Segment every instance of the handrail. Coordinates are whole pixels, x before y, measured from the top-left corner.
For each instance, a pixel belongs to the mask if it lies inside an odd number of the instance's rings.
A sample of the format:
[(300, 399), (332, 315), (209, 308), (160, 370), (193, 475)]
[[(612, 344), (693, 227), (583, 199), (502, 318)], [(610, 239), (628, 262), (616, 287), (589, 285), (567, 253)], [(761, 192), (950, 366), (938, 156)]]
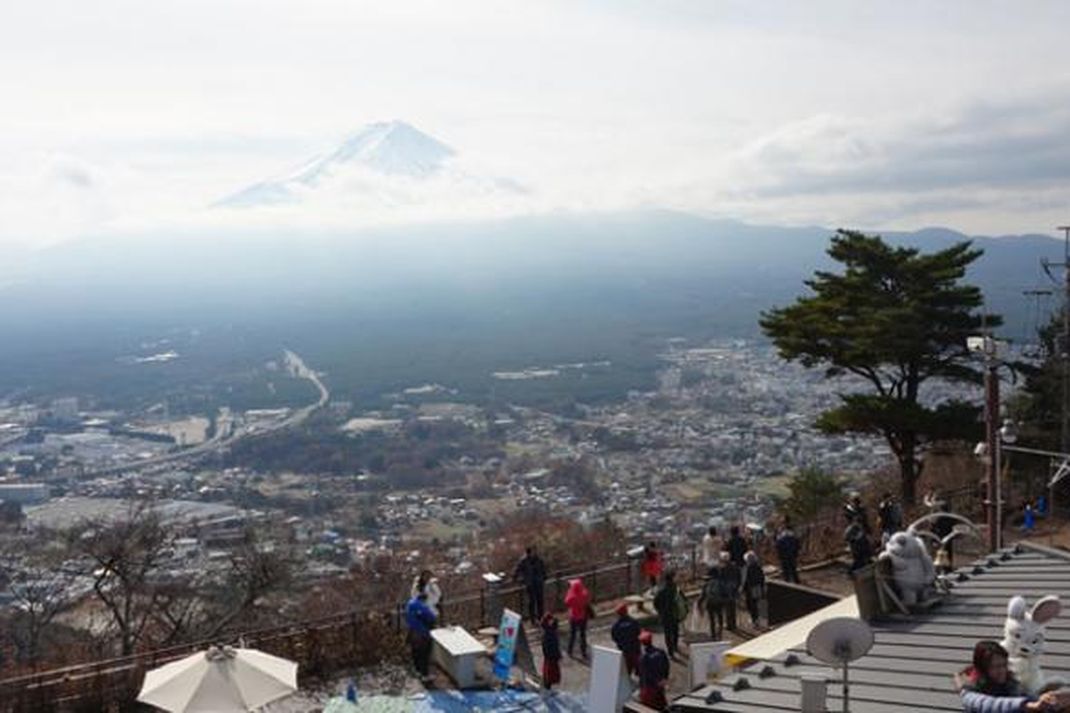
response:
[[(11, 690), (26, 686), (41, 686), (111, 671), (116, 672), (134, 670), (143, 664), (157, 665), (218, 643), (222, 640), (233, 641), (241, 638), (250, 644), (302, 630), (318, 630), (364, 618), (380, 617), (386, 620), (395, 619), (395, 629), (400, 630), (400, 602), (385, 607), (353, 608), (320, 617), (298, 620), (208, 639), (204, 639), (102, 660), (84, 662), (56, 668), (41, 670), (0, 679), (0, 690)], [(593, 579), (599, 575), (629, 571), (636, 561), (626, 557), (599, 562), (575, 571), (558, 572), (547, 580), (547, 585), (554, 581), (559, 588), (561, 581), (574, 578)], [(486, 590), (478, 587), (462, 590), (457, 596), (451, 596), (446, 604), (450, 608), (479, 603), (482, 616)], [(800, 526), (800, 534), (804, 537), (840, 523), (840, 515), (831, 514)], [(680, 569), (681, 581), (688, 581), (698, 575), (697, 549), (693, 546), (689, 549), (690, 567)], [(524, 586), (510, 582), (499, 589), (499, 595), (503, 598), (525, 594)], [(947, 492), (950, 497), (975, 492), (971, 486)], [(596, 601), (604, 601), (597, 588), (592, 587)]]

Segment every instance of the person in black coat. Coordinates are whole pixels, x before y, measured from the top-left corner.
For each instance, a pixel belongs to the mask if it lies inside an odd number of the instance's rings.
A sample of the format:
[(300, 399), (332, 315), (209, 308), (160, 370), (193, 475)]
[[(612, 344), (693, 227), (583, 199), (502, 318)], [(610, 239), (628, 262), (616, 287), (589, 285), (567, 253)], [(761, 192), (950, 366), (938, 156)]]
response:
[(873, 556), (873, 550), (868, 538), (859, 522), (854, 522), (845, 530), (845, 538), (851, 554), (852, 563), (848, 572), (853, 573), (871, 563)]
[(641, 704), (658, 711), (665, 711), (668, 707), (666, 691), (670, 670), (670, 661), (665, 652), (654, 645), (652, 632), (643, 630), (640, 636), (640, 640), (644, 648), (639, 664), (639, 674), (640, 684), (639, 699)]
[(726, 549), (729, 554), (731, 560), (738, 568), (742, 568), (744, 564), (744, 556), (748, 548), (746, 540), (742, 537), (739, 526), (732, 526), (730, 530), (730, 537), (726, 545)]
[(628, 674), (632, 675), (636, 673), (641, 652), (639, 637), (641, 632), (641, 628), (637, 620), (630, 616), (627, 603), (621, 603), (616, 610), (618, 618), (611, 628), (611, 638), (622, 653)]
[(799, 583), (798, 568), (798, 559), (800, 548), (800, 540), (791, 527), (789, 519), (785, 518), (783, 527), (776, 537), (775, 546), (780, 565), (782, 578), (787, 582), (794, 583)]
[(527, 599), (530, 619), (535, 623), (539, 623), (544, 613), (544, 588), (546, 577), (545, 565), (533, 546), (528, 546), (524, 557), (519, 561), (514, 573), (514, 580), (521, 581), (524, 585)]
[(677, 653), (679, 644), (679, 630), (680, 620), (678, 610), (678, 600), (681, 595), (675, 581), (675, 573), (671, 570), (664, 574), (663, 583), (656, 593), (653, 604), (658, 614), (663, 631), (667, 649), (670, 657), (675, 657)]
[(743, 581), (742, 586), (745, 603), (753, 625), (755, 628), (759, 627), (760, 603), (765, 597), (765, 576), (763, 568), (755, 552), (749, 550), (745, 556), (746, 565), (743, 571)]
[(560, 641), (558, 620), (549, 612), (544, 615), (541, 621), (542, 637), (541, 644), (543, 656), (543, 667), (542, 671), (543, 685), (546, 689), (550, 689), (561, 681), (560, 661), (562, 657)]
[(716, 566), (710, 567), (698, 603), (700, 610), (704, 608), (709, 619), (711, 639), (716, 641), (722, 636), (725, 628), (724, 610), (725, 606), (723, 599), (721, 577), (723, 570), (723, 564), (719, 561)]
[(720, 585), (721, 599), (723, 603), (725, 618), (725, 627), (731, 631), (737, 631), (737, 620), (736, 616), (738, 600), (742, 577), (742, 570), (729, 556), (722, 563), (721, 576), (719, 581)]

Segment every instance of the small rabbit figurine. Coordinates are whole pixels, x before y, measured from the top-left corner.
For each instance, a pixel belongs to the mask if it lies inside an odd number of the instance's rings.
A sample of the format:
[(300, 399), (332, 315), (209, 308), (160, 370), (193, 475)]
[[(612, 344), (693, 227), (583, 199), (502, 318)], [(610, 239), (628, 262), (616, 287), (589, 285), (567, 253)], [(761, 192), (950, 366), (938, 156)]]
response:
[(1038, 697), (1044, 690), (1064, 684), (1061, 679), (1046, 677), (1040, 665), (1040, 657), (1044, 650), (1045, 624), (1057, 616), (1061, 610), (1061, 604), (1057, 596), (1046, 596), (1037, 601), (1031, 611), (1027, 611), (1027, 602), (1023, 596), (1015, 596), (1008, 601), (1008, 616), (1005, 623), (1002, 645), (1009, 654), (1009, 666), (1027, 694)]

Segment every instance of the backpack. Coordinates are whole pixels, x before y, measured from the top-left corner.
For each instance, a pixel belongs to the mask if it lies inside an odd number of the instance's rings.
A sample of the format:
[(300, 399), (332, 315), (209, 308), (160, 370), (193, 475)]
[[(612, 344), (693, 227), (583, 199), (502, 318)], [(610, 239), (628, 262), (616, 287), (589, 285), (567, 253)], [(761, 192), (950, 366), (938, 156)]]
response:
[(684, 594), (677, 588), (675, 606), (676, 620), (680, 622), (686, 619), (688, 612), (688, 603)]

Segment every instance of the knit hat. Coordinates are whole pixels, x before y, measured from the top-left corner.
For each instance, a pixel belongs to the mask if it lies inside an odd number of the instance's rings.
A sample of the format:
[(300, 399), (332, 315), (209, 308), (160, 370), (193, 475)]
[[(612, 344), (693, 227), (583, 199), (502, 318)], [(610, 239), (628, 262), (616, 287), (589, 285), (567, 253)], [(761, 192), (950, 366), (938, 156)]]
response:
[(639, 636), (639, 640), (641, 644), (648, 645), (653, 643), (653, 634), (648, 630), (642, 630)]
[(615, 611), (618, 615), (623, 616), (627, 615), (629, 612), (629, 607), (627, 602), (622, 602), (616, 607)]

